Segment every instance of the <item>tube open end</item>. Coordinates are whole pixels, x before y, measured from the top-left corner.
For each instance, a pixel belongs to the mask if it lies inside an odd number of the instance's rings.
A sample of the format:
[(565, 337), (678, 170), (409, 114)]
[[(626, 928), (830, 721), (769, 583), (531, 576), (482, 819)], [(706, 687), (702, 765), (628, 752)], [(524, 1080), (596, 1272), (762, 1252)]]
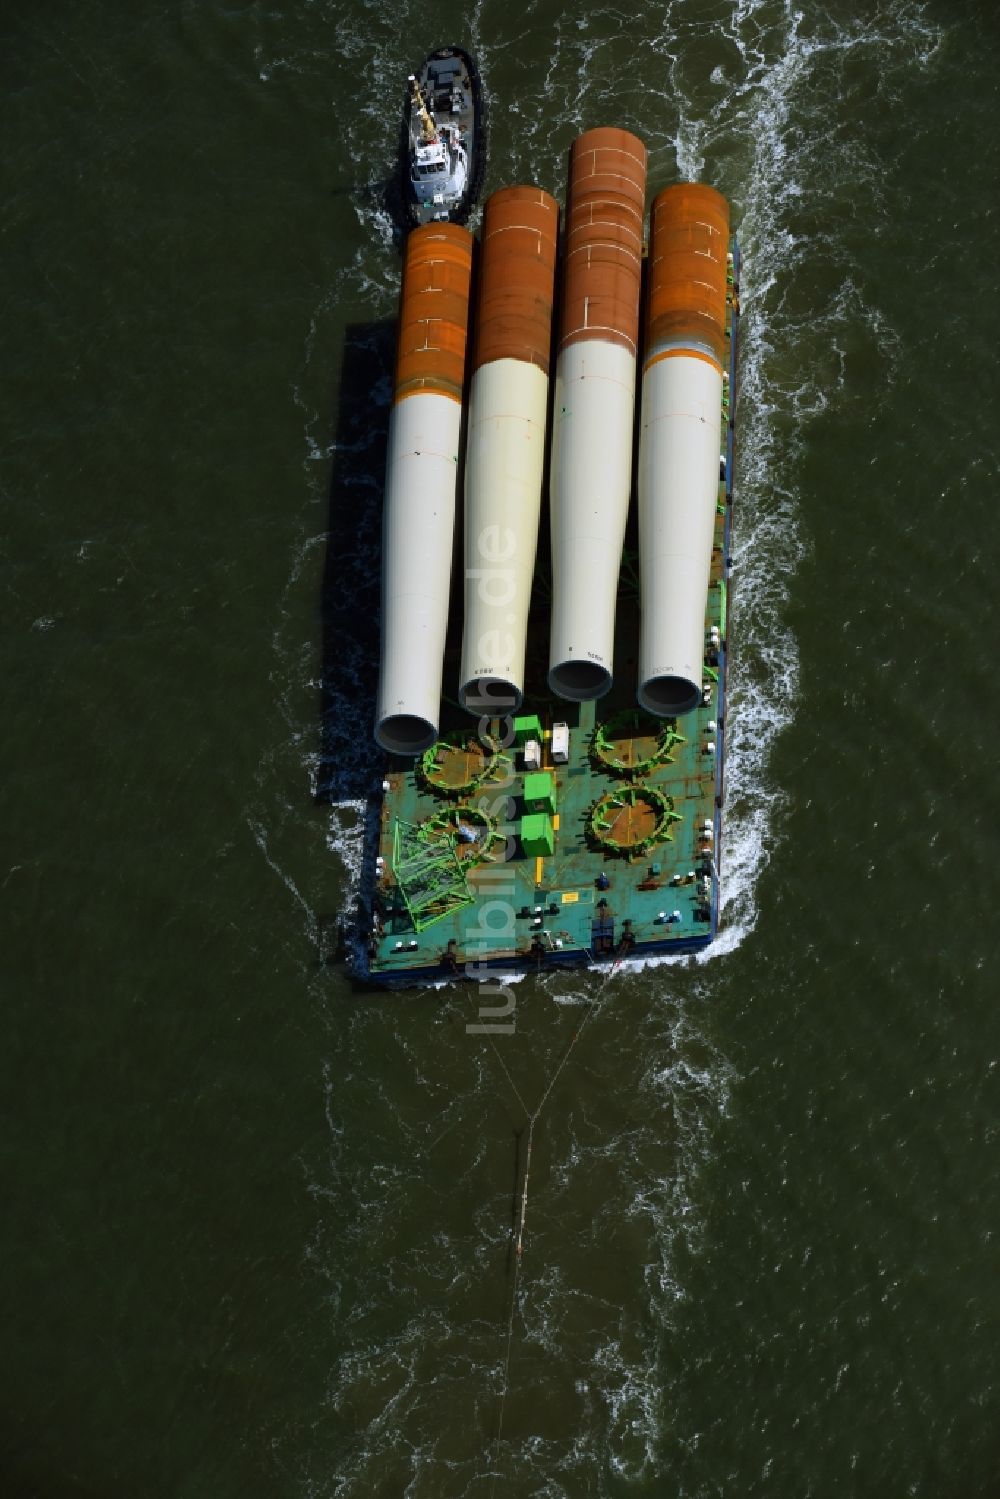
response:
[(568, 660), (552, 666), (548, 674), (548, 684), (551, 690), (566, 701), (581, 702), (600, 698), (610, 691), (613, 680), (611, 673), (604, 667), (594, 662), (582, 660)]
[(673, 717), (688, 713), (697, 707), (701, 701), (701, 688), (689, 679), (677, 676), (660, 676), (651, 678), (639, 686), (638, 695), (639, 704), (649, 713), (658, 717)]
[(484, 677), (473, 679), (460, 687), (459, 696), (462, 707), (467, 711), (478, 716), (502, 717), (519, 709), (523, 699), (523, 692), (512, 682), (503, 678)]
[(414, 715), (399, 714), (387, 716), (376, 725), (375, 738), (382, 749), (393, 754), (415, 757), (431, 747), (438, 738), (438, 727), (427, 719)]

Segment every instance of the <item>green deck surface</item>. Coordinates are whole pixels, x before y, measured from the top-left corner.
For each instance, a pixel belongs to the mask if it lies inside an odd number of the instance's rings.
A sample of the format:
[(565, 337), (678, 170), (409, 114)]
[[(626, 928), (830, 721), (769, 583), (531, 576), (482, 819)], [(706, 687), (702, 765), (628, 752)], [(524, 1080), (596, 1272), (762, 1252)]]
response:
[[(451, 944), (456, 965), (530, 957), (537, 938), (548, 952), (586, 955), (595, 951), (594, 918), (612, 919), (614, 943), (621, 941), (623, 921), (629, 921), (636, 944), (655, 943), (664, 950), (710, 937), (710, 906), (698, 873), (713, 861), (715, 828), (715, 758), (703, 746), (717, 737), (705, 727), (716, 722), (714, 700), (679, 723), (684, 739), (673, 747), (670, 760), (636, 782), (612, 773), (591, 754), (596, 704), (582, 704), (570, 729), (570, 763), (551, 767), (548, 756), (552, 709), (546, 705), (543, 755), (557, 789), (559, 812), (553, 817), (554, 847), (552, 858), (525, 853), (518, 832), (525, 800), (522, 755), (512, 747), (475, 796), (449, 805), (478, 807), (498, 819), (509, 838), (509, 858), (500, 842), (493, 857), (466, 865), (464, 875), (470, 900), (451, 909), (417, 933), (400, 885), (394, 855), (398, 823), (419, 829), (447, 804), (421, 786), (413, 769), (390, 772), (382, 810), (379, 849), (386, 872), (382, 885), (382, 930), (370, 958), (371, 973), (422, 969), (441, 963)], [(646, 852), (630, 857), (595, 848), (590, 826), (592, 807), (608, 794), (625, 803), (632, 784), (652, 787), (669, 797), (678, 819)], [(649, 754), (653, 740), (618, 730), (611, 742), (621, 759)], [(611, 806), (609, 816), (635, 824), (636, 809)], [(711, 842), (700, 835), (706, 821), (714, 829)], [(567, 704), (558, 704), (556, 721), (566, 721)], [(664, 922), (659, 917), (677, 912), (680, 919)], [(461, 863), (464, 845), (456, 842), (454, 848)], [(603, 873), (609, 887), (598, 888)]]

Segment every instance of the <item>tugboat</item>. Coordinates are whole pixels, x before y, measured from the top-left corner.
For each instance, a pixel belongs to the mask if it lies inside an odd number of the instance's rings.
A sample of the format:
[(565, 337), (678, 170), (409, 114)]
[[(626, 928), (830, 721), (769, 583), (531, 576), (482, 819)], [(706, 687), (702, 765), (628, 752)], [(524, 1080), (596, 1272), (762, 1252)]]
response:
[(438, 220), (464, 224), (482, 188), (485, 160), (485, 121), (480, 78), (473, 57), (458, 47), (435, 50), (409, 78), (403, 125), (403, 193), (407, 228)]

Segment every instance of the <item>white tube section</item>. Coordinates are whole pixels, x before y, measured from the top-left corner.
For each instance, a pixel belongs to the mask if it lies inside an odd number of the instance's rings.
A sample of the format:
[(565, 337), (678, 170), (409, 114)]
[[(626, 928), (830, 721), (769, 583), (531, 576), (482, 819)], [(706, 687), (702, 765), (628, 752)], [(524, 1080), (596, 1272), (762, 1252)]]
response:
[(391, 409), (383, 521), (383, 604), (381, 665), (375, 736), (381, 748), (393, 753), (416, 756), (437, 740), (454, 536), (459, 443), (462, 409), (459, 402), (441, 394), (419, 392), (400, 401)]
[(643, 708), (657, 716), (672, 716), (692, 710), (701, 701), (706, 609), (719, 487), (722, 374), (713, 362), (688, 354), (672, 354), (653, 363), (643, 375), (638, 480), (639, 524), (642, 611), (638, 699)]
[(631, 480), (636, 358), (633, 352), (617, 344), (588, 339), (568, 345), (560, 355), (556, 370), (550, 491), (551, 498), (553, 598), (548, 681), (551, 689), (565, 700), (582, 701), (603, 696), (612, 686), (615, 607)]
[(471, 383), (465, 478), (465, 618), (460, 679), (460, 700), (470, 711), (504, 713), (521, 706), (528, 614), (537, 543), (545, 451), (548, 375), (537, 366), (514, 358), (501, 358), (479, 367)]

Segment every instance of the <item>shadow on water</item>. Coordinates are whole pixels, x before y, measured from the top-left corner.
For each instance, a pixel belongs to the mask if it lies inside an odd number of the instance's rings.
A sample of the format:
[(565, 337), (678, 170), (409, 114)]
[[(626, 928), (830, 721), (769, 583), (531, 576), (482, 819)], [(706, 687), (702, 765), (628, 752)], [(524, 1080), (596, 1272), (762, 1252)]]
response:
[(394, 319), (347, 326), (341, 365), (327, 526), (327, 546), (321, 594), (322, 650), (320, 759), (315, 800), (321, 803), (362, 800), (373, 794), (381, 768), (381, 756), (372, 737), (379, 654), (379, 610), (382, 501), (396, 331)]
[[(373, 869), (379, 829), (379, 787), (385, 761), (373, 737), (379, 658), (382, 509), (396, 339), (396, 320), (386, 320), (347, 325), (341, 362), (327, 516), (326, 551), (320, 599), (321, 621), (320, 753), (315, 800), (324, 805), (352, 802), (363, 804), (363, 869)], [(348, 907), (319, 918), (324, 931), (324, 962), (339, 966), (349, 955), (351, 942), (370, 925), (370, 888), (364, 879)]]

